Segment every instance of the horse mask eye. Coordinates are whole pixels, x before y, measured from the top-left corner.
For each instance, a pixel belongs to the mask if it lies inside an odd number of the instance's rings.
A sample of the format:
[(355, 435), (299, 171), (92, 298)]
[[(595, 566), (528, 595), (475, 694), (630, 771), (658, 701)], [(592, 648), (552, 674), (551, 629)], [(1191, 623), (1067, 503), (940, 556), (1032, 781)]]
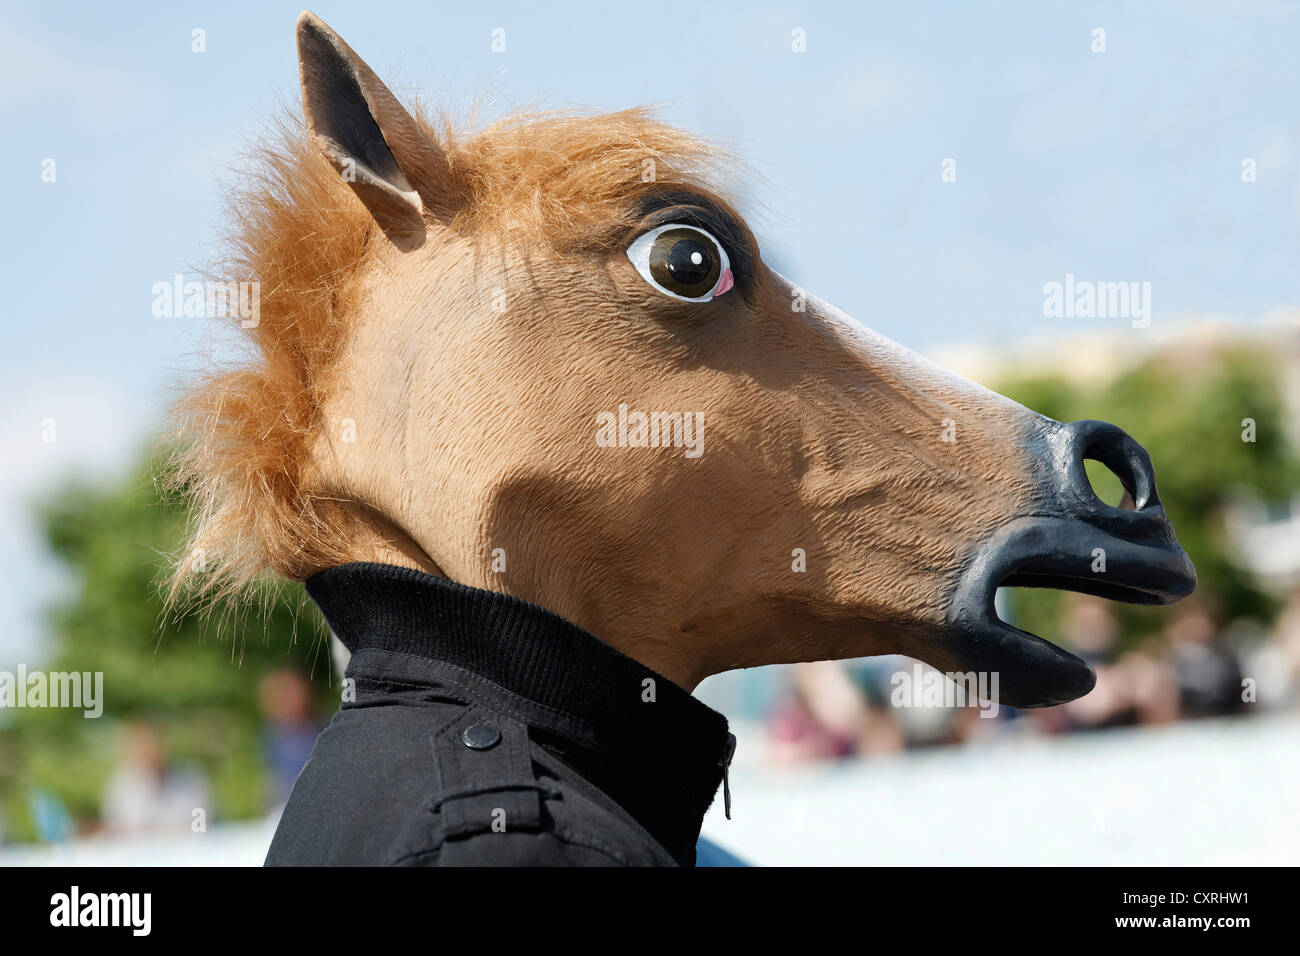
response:
[(659, 291), (673, 298), (694, 302), (707, 302), (732, 288), (734, 281), (726, 251), (720, 242), (704, 230), (694, 226), (677, 223), (671, 223), (651, 230), (638, 237), (627, 249), (628, 258), (641, 276)]

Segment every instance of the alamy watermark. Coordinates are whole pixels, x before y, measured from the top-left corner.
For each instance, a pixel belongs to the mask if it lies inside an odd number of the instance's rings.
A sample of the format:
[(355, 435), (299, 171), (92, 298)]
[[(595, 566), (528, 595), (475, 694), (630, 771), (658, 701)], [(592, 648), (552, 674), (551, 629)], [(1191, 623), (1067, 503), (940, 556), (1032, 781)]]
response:
[(997, 672), (942, 672), (916, 662), (911, 670), (898, 670), (889, 678), (893, 689), (890, 696), (891, 705), (895, 707), (954, 707), (977, 706), (980, 711), (979, 717), (992, 718), (998, 715), (999, 676)]
[(161, 318), (237, 318), (243, 328), (256, 328), (260, 321), (260, 281), (185, 280), (183, 275), (175, 274), (170, 281), (155, 282), (151, 290), (153, 296), (152, 315)]
[(78, 885), (72, 885), (68, 893), (56, 893), (50, 897), (51, 910), (49, 920), (51, 926), (63, 928), (92, 927), (129, 928), (134, 936), (148, 936), (151, 931), (151, 912), (152, 894), (148, 892), (83, 892)]
[(1064, 282), (1050, 281), (1043, 285), (1043, 316), (1049, 318), (1131, 318), (1133, 328), (1147, 328), (1151, 322), (1151, 283), (1147, 281), (1094, 282), (1087, 280), (1076, 280), (1074, 273), (1067, 273)]
[(601, 411), (596, 414), (596, 442), (599, 447), (640, 448), (683, 448), (685, 458), (699, 458), (703, 452), (703, 416), (701, 412), (629, 411), (627, 404), (619, 404), (617, 412)]
[(65, 708), (82, 709), (86, 718), (99, 718), (103, 712), (103, 672), (28, 672), (25, 665), (19, 664), (17, 672), (0, 670), (0, 708)]

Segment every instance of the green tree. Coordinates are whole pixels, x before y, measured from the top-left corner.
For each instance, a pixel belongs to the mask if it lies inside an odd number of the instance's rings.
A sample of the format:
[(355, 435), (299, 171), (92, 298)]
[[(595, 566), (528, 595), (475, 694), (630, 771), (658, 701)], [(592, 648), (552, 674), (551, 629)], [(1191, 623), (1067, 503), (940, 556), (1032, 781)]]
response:
[(257, 685), (270, 670), (287, 666), (300, 670), (317, 689), (322, 715), (336, 707), (338, 686), (332, 678), (325, 625), (298, 585), (269, 583), (248, 605), (213, 608), (207, 615), (185, 610), (165, 618), (157, 583), (171, 554), (179, 545), (186, 516), (183, 502), (163, 498), (156, 489), (161, 461), (151, 457), (127, 482), (108, 488), (80, 482), (58, 489), (40, 505), (40, 522), (49, 548), (68, 572), (69, 589), (48, 612), (50, 652), (41, 670), (104, 673), (104, 714), (87, 720), (80, 710), (48, 708), (10, 711), (11, 723), (0, 732), (0, 804), (13, 839), (30, 839), (35, 835), (28, 805), (36, 788), (56, 795), (80, 824), (95, 823), (103, 786), (117, 759), (116, 732), (125, 720), (144, 720), (160, 733), (171, 758), (200, 766), (210, 782), (215, 802), (208, 819), (248, 818), (266, 811), (269, 782), (262, 753), (262, 722), (257, 699)]

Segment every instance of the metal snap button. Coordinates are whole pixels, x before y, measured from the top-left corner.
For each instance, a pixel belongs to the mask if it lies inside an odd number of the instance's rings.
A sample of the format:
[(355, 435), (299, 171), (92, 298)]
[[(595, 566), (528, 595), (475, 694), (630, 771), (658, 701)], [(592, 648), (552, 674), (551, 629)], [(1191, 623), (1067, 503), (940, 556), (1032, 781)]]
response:
[(501, 732), (496, 728), (487, 724), (476, 724), (466, 729), (462, 734), (462, 741), (468, 748), (476, 750), (487, 750), (496, 745), (501, 739)]

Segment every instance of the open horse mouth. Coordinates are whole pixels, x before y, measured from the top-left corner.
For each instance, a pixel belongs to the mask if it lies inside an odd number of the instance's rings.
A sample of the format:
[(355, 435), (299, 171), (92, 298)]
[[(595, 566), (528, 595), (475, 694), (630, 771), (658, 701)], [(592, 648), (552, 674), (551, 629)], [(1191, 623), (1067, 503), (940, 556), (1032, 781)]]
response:
[[(992, 538), (982, 544), (958, 582), (948, 616), (948, 643), (944, 654), (961, 670), (998, 674), (999, 702), (1018, 707), (1037, 707), (1065, 703), (1091, 691), (1097, 678), (1086, 662), (1043, 639), (1000, 620), (993, 605), (998, 587), (1041, 587), (1080, 592), (1123, 602), (1150, 605), (1170, 604), (1193, 592), (1197, 581), (1194, 566), (1177, 541), (1171, 523), (1159, 500), (1149, 455), (1131, 437), (1113, 425), (1095, 421), (1081, 421), (1036, 432), (1029, 446), (1042, 465), (1035, 511), (1004, 524)], [(1100, 461), (1120, 478), (1132, 508), (1107, 505), (1096, 496), (1084, 470), (1084, 459)]]

